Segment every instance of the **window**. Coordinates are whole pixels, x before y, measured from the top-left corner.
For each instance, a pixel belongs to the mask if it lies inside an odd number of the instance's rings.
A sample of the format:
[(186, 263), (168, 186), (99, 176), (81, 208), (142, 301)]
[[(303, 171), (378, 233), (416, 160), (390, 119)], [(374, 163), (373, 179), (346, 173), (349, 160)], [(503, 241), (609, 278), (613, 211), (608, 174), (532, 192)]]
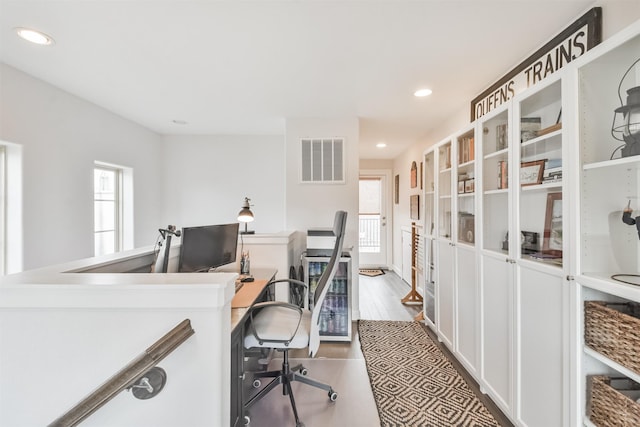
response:
[(95, 256), (113, 253), (122, 250), (122, 169), (97, 163), (94, 172), (94, 252)]

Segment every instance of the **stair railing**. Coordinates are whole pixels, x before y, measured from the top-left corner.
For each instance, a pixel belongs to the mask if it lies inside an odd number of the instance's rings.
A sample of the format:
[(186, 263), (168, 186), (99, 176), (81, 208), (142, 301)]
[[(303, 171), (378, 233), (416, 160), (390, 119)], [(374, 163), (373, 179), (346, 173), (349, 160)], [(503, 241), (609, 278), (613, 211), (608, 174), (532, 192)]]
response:
[(161, 391), (166, 381), (166, 374), (164, 370), (156, 365), (191, 336), (195, 333), (189, 319), (185, 319), (122, 369), (60, 417), (50, 423), (48, 427), (67, 427), (76, 426), (112, 399), (122, 391), (128, 389), (137, 399), (148, 399), (153, 397)]

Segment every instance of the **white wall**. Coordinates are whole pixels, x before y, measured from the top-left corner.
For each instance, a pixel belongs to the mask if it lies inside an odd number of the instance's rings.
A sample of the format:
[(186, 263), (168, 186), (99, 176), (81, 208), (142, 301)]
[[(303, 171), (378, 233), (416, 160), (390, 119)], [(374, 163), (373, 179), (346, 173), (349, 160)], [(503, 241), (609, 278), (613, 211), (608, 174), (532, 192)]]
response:
[[(286, 119), (286, 223), (287, 229), (305, 231), (314, 227), (332, 227), (336, 210), (344, 210), (348, 211), (347, 226), (344, 244), (345, 248), (351, 247), (353, 292), (352, 307), (356, 316), (358, 315), (358, 225), (359, 165), (358, 154), (359, 132), (359, 120), (355, 118), (317, 119), (302, 118)], [(300, 179), (301, 139), (311, 137), (345, 137), (345, 174), (346, 182), (342, 184), (317, 184), (301, 183)]]
[(235, 222), (245, 197), (250, 197), (255, 220), (247, 226), (259, 233), (276, 233), (286, 229), (285, 214), (285, 166), (284, 137), (269, 135), (235, 135), (231, 136), (164, 136), (163, 148), (166, 155), (164, 159), (162, 192), (164, 225), (174, 224), (180, 227)]
[(134, 207), (135, 211), (134, 244), (140, 246), (153, 244), (159, 226), (161, 193), (158, 189), (157, 180), (161, 173), (160, 136), (88, 102), (56, 88), (4, 64), (0, 64), (0, 140), (21, 145), (23, 149), (23, 226), (24, 270), (93, 255), (93, 167), (96, 160), (134, 168)]

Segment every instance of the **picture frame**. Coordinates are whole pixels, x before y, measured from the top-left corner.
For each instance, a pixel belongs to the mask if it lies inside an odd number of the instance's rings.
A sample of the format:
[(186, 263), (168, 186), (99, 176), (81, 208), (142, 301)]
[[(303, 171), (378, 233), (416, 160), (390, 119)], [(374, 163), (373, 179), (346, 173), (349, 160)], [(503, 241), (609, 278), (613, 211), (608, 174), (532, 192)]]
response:
[(394, 200), (395, 204), (399, 204), (399, 183), (400, 179), (399, 175), (395, 175), (394, 182)]
[(562, 192), (556, 192), (547, 194), (547, 200), (543, 238), (542, 254), (551, 255), (555, 257), (562, 257), (563, 237), (562, 199)]
[(475, 182), (474, 178), (471, 178), (464, 181), (464, 192), (467, 193), (473, 193), (475, 190)]
[(464, 180), (460, 180), (459, 182), (458, 180), (458, 194), (461, 194), (465, 192), (465, 182)]
[(415, 220), (419, 220), (420, 218), (419, 205), (419, 195), (411, 195), (410, 198), (410, 218)]
[(522, 162), (520, 169), (520, 182), (521, 186), (537, 185), (542, 183), (544, 171), (544, 166), (546, 161), (545, 159), (539, 160), (527, 162)]
[(537, 133), (541, 128), (541, 117), (522, 117), (520, 120), (520, 125), (521, 143), (528, 141), (537, 137)]
[(496, 126), (496, 151), (500, 151), (508, 148), (508, 126), (505, 122), (504, 124), (500, 124)]
[(417, 186), (417, 164), (414, 160), (411, 165), (410, 174), (410, 188), (416, 188)]

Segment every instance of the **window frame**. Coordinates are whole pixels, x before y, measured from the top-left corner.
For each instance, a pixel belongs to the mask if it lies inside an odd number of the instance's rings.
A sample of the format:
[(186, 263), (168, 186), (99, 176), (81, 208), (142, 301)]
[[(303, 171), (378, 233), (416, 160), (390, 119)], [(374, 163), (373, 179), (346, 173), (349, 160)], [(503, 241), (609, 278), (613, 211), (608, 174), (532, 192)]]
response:
[(7, 158), (5, 145), (0, 144), (0, 275), (6, 275), (7, 257), (6, 258), (7, 251), (7, 211), (6, 213), (7, 205)]
[[(93, 170), (94, 182), (93, 201), (94, 221), (94, 229), (93, 233), (94, 241), (94, 256), (105, 255), (122, 251), (124, 238), (123, 225), (124, 210), (123, 209), (123, 182), (124, 168), (100, 162), (95, 162)], [(95, 175), (96, 171), (104, 171), (114, 173), (115, 177), (114, 190), (114, 230), (96, 230), (96, 222), (95, 218), (96, 208), (96, 203), (100, 201), (110, 201), (112, 200), (98, 199), (95, 187)], [(99, 234), (114, 231), (114, 252), (97, 253), (96, 242), (96, 238)]]

